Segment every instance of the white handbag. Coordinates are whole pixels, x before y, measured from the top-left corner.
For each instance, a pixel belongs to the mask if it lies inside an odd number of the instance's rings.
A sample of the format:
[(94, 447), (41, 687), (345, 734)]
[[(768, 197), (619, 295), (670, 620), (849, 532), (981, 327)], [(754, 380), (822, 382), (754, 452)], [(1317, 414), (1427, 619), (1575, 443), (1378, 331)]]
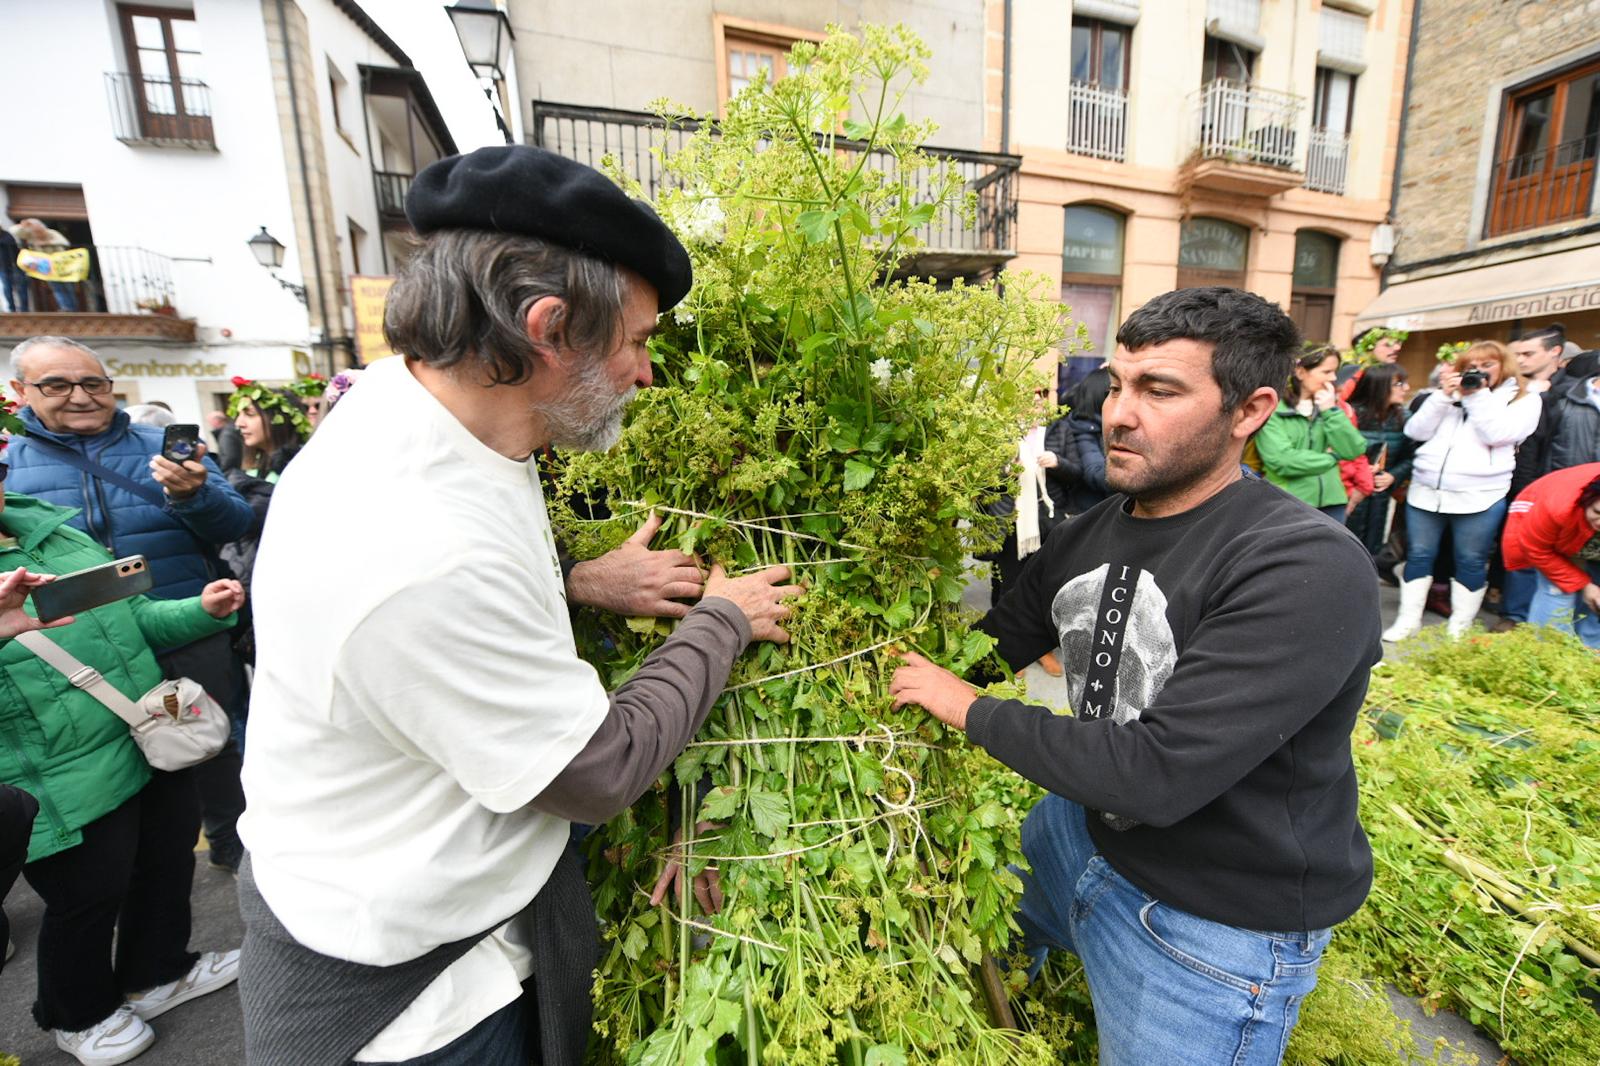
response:
[(137, 702), (129, 699), (91, 667), (85, 665), (41, 632), (29, 631), (14, 638), (129, 725), (132, 738), (153, 768), (166, 771), (180, 770), (208, 760), (220, 752), (230, 737), (230, 722), (223, 708), (197, 683), (187, 678), (164, 681), (144, 694)]

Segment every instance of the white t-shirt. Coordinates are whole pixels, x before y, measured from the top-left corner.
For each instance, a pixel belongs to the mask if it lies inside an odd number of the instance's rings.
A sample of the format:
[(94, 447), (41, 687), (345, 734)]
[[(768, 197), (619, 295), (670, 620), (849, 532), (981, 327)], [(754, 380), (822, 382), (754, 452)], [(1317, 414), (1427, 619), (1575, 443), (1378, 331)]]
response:
[[(380, 966), (404, 961), (520, 914), (540, 889), (568, 840), (569, 823), (527, 806), (586, 744), (607, 713), (608, 699), (595, 671), (576, 657), (557, 558), (534, 467), (489, 450), (427, 392), (398, 356), (373, 366), (320, 429), (277, 486), (254, 572), (257, 661), (243, 781), (249, 805), (240, 822), (259, 892), (298, 942), (327, 956)], [(526, 932), (511, 923), (451, 965), (358, 1059), (412, 1058), (442, 1046), (515, 998), (530, 969)]]

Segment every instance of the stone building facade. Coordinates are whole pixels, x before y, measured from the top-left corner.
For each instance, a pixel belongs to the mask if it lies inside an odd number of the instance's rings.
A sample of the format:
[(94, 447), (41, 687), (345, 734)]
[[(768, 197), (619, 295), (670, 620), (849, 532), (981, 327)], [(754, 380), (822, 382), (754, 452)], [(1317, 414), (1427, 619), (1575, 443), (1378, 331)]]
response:
[(1397, 239), (1383, 294), (1361, 313), (1359, 325), (1383, 325), (1412, 331), (1403, 356), (1415, 374), (1430, 369), (1436, 349), (1445, 342), (1481, 339), (1510, 340), (1534, 328), (1560, 322), (1580, 348), (1600, 343), (1600, 204), (1594, 167), (1600, 150), (1600, 0), (1424, 0), (1417, 28), (1400, 153), (1395, 208)]

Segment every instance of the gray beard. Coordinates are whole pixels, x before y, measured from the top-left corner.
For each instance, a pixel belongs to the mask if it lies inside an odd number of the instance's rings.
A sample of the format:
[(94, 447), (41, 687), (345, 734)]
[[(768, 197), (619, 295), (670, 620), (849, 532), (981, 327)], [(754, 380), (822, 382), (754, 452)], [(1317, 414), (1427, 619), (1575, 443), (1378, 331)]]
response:
[(610, 396), (602, 361), (594, 359), (585, 365), (564, 394), (539, 409), (545, 423), (551, 445), (565, 450), (604, 452), (614, 446), (620, 438), (626, 408), (638, 392), (636, 386), (619, 396)]

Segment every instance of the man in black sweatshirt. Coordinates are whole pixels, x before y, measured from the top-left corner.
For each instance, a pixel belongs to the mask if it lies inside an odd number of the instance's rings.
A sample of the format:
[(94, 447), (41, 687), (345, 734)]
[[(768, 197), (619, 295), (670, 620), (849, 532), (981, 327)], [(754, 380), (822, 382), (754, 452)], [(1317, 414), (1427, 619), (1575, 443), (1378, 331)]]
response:
[(911, 654), (890, 685), (897, 706), (917, 703), (1050, 793), (1025, 822), (1022, 845), (1030, 863), (1019, 918), (1036, 969), (1051, 947), (1073, 951), (1083, 962), (1095, 1008), (1103, 1064), (1278, 1063), (1333, 926), (1360, 907), (1372, 880), (1371, 852), (1359, 822), (1350, 735), (1381, 647), (1377, 589), (1371, 558), (1344, 527), (1267, 483), (1241, 474), (1242, 447), (1273, 412), (1299, 346), (1296, 328), (1277, 306), (1240, 290), (1216, 287), (1167, 292), (1136, 311), (1119, 330), (1103, 417), (1110, 499), (1059, 527), (982, 624), (1015, 669), (1055, 649), (1064, 667), (1075, 716), (979, 695), (960, 678)]

